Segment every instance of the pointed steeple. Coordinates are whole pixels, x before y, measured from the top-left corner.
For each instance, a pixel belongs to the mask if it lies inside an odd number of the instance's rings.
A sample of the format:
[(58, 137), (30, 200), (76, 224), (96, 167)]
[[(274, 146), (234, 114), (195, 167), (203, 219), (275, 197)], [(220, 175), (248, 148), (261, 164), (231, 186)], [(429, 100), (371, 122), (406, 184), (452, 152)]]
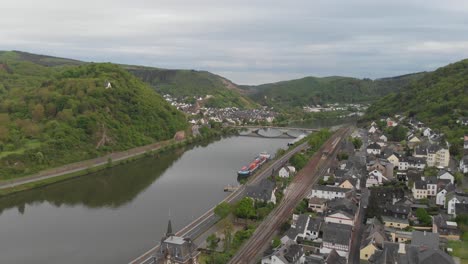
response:
[(172, 227), (171, 220), (169, 219), (167, 228), (166, 237), (169, 237), (174, 235), (172, 229)]

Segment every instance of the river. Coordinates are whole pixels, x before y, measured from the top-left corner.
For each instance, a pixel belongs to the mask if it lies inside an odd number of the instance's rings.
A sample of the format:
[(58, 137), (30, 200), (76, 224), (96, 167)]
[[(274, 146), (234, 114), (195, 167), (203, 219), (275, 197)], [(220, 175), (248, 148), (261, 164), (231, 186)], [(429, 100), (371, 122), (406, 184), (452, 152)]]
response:
[(285, 147), (289, 139), (275, 139), (234, 136), (206, 144), (142, 159), (86, 176), (62, 182), (41, 188), (20, 193), (0, 199), (0, 263), (126, 263), (152, 247), (158, 242), (165, 231), (168, 219), (172, 219), (174, 230), (178, 230), (202, 214), (223, 199), (228, 194), (223, 192), (223, 187), (228, 184), (237, 184), (236, 171), (264, 150), (274, 154), (279, 147)]

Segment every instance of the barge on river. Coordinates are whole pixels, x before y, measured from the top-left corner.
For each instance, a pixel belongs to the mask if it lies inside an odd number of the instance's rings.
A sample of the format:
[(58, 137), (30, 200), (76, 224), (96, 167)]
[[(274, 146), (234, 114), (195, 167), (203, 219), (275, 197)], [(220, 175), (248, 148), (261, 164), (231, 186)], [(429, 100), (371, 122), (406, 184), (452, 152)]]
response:
[(238, 172), (238, 176), (241, 177), (247, 177), (251, 175), (266, 162), (266, 161), (270, 159), (271, 155), (266, 152), (262, 152), (250, 163), (246, 166), (243, 166)]

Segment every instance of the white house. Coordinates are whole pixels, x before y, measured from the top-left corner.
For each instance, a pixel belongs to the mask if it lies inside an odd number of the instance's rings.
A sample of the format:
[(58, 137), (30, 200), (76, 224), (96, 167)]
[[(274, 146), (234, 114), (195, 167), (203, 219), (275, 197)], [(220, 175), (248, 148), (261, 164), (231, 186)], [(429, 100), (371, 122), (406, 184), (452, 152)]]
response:
[(409, 169), (409, 163), (407, 158), (403, 157), (401, 158), (400, 159), (398, 165), (398, 170), (403, 171), (405, 171)]
[(413, 146), (420, 143), (422, 141), (416, 136), (411, 136), (413, 137), (409, 138), (408, 144)]
[(367, 150), (366, 148), (367, 154), (380, 155), (381, 151), (381, 146), (375, 142), (371, 143), (373, 144), (368, 145)]
[(352, 234), (352, 226), (340, 224), (332, 223), (325, 223), (323, 229), (323, 233), (322, 244), (320, 248), (320, 254), (328, 254), (334, 250), (341, 256), (347, 258), (349, 254), (351, 240)]
[(332, 223), (343, 224), (353, 226), (354, 224), (354, 216), (347, 212), (339, 210), (337, 210), (332, 213), (328, 214), (324, 219), (326, 223)]
[(392, 163), (394, 167), (398, 168), (399, 166), (399, 160), (400, 160), (398, 156), (394, 153), (391, 154), (391, 155), (387, 157), (387, 160), (391, 163)]
[(451, 183), (454, 184), (454, 179), (455, 179), (453, 175), (449, 172), (444, 170), (441, 170), (438, 172), (437, 179), (443, 179), (450, 180)]
[(411, 169), (424, 170), (424, 169), (426, 166), (426, 162), (424, 158), (410, 157), (408, 157), (407, 160), (408, 164), (408, 168)]
[(416, 199), (426, 199), (427, 197), (427, 184), (425, 180), (419, 180), (414, 182), (412, 190), (413, 197)]
[(345, 197), (347, 193), (351, 192), (351, 189), (347, 189), (333, 186), (329, 186), (318, 185), (314, 186), (311, 192), (307, 198), (311, 198), (315, 197), (330, 200), (338, 198), (343, 198)]
[(453, 184), (449, 183), (444, 188), (440, 189), (436, 196), (436, 204), (445, 207), (446, 203), (446, 197), (449, 192), (455, 190), (455, 186)]
[(279, 177), (284, 178), (288, 178), (290, 175), (290, 173), (287, 167), (282, 167), (279, 171)]
[(430, 146), (429, 146), (427, 150), (427, 165), (430, 167), (440, 167), (438, 166), (444, 167), (448, 167), (450, 158), (450, 154), (448, 149), (440, 147), (439, 145), (434, 144)]
[(377, 129), (374, 125), (372, 126), (371, 126), (368, 132), (370, 134), (372, 134), (376, 132), (377, 130)]
[(423, 134), (423, 136), (427, 137), (431, 136), (432, 132), (433, 131), (429, 128), (425, 128), (427, 129), (424, 129)]
[(439, 191), (436, 196), (436, 204), (439, 205), (444, 205), (446, 201), (446, 197), (447, 191), (446, 189), (443, 189)]
[(425, 179), (426, 183), (427, 191), (427, 196), (436, 196), (437, 192), (437, 179), (434, 177), (429, 177)]
[(388, 140), (388, 138), (384, 135), (382, 135), (378, 138), (384, 142), (387, 142)]
[(261, 264), (303, 264), (305, 261), (304, 251), (302, 246), (298, 244), (291, 240), (290, 239), (287, 243), (276, 249), (273, 253), (262, 258)]
[(462, 173), (468, 173), (468, 155), (466, 155), (460, 160), (460, 164), (459, 168)]
[(378, 186), (383, 184), (383, 182), (388, 181), (388, 177), (387, 179), (381, 172), (377, 170), (374, 170), (370, 172), (366, 180), (366, 188), (374, 186)]
[(458, 203), (464, 203), (464, 204), (468, 203), (468, 196), (466, 196), (459, 194), (451, 193), (446, 196), (447, 204), (446, 203), (447, 213), (453, 215), (455, 218), (456, 214), (455, 205)]

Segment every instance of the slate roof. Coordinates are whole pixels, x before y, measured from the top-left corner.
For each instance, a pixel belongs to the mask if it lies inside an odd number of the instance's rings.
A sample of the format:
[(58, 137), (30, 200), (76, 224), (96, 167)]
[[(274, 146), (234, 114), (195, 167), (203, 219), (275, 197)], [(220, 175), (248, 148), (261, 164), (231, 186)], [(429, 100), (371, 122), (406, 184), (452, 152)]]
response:
[(442, 235), (460, 235), (461, 232), (456, 225), (448, 225), (447, 223), (447, 219), (445, 219), (440, 213), (439, 215), (433, 216), (433, 224), (438, 228), (437, 232)]
[(307, 225), (307, 230), (311, 232), (319, 232), (321, 228), (323, 221), (323, 219), (321, 218), (310, 218), (308, 226)]
[(427, 185), (426, 181), (422, 180), (418, 180), (414, 182), (414, 185), (415, 189), (427, 189)]
[(381, 148), (381, 146), (375, 142), (372, 142), (374, 143), (368, 145), (367, 149), (369, 149), (380, 150)]
[(418, 155), (425, 156), (427, 155), (427, 149), (425, 147), (421, 146), (416, 146), (418, 147), (415, 147), (414, 151), (414, 155)]
[(327, 257), (325, 263), (328, 264), (346, 264), (346, 258), (340, 256), (335, 249), (332, 249), (332, 250)]
[(468, 214), (468, 204), (464, 203), (459, 203), (455, 204), (455, 211), (457, 215), (462, 214)]
[(303, 254), (303, 250), (302, 246), (295, 244), (291, 244), (287, 249), (285, 254), (284, 255), (285, 259), (289, 261), (291, 263), (295, 263)]
[(441, 169), (443, 170), (441, 170), (437, 173), (437, 177), (439, 177), (446, 173), (448, 173), (453, 176), (453, 174), (452, 173), (447, 171), (448, 170)]
[(420, 246), (424, 246), (426, 247), (436, 249), (434, 248), (439, 248), (439, 234), (425, 231), (426, 232), (418, 231), (413, 231), (412, 234), (411, 245)]
[(442, 149), (439, 145), (435, 144), (431, 144), (427, 149), (427, 152), (432, 154), (435, 153), (441, 149)]
[(247, 186), (246, 189), (246, 196), (256, 199), (264, 201), (269, 201), (276, 186), (275, 182), (272, 181), (268, 179), (264, 179), (261, 181), (256, 185)]
[(357, 211), (358, 207), (356, 204), (355, 204), (350, 200), (346, 198), (341, 198), (339, 199), (335, 199), (330, 201), (327, 205), (328, 209), (326, 214), (328, 215), (332, 214), (336, 212), (343, 212), (353, 218)]
[(414, 165), (425, 164), (426, 162), (425, 158), (420, 158), (411, 156), (407, 158), (407, 162), (410, 164)]
[(317, 185), (313, 187), (313, 190), (319, 190), (333, 192), (349, 192), (350, 190), (351, 189), (346, 189), (334, 186), (321, 185)]
[(323, 232), (323, 241), (326, 242), (333, 243), (341, 245), (348, 245), (350, 242), (352, 231), (352, 227), (348, 225), (339, 224), (333, 223), (325, 223), (322, 228)]
[(327, 201), (327, 199), (320, 198), (316, 197), (313, 197), (309, 199), (309, 204), (314, 204), (321, 205), (326, 203)]
[(400, 261), (400, 256), (398, 252), (399, 250), (399, 243), (384, 242), (383, 249), (381, 250), (377, 250), (369, 259), (369, 263), (382, 264), (388, 264), (403, 263), (401, 262)]
[(286, 237), (287, 235), (290, 239), (295, 240), (298, 234), (303, 234), (307, 228), (307, 222), (309, 218), (309, 216), (305, 214), (300, 214), (302, 215), (298, 215), (298, 217), (295, 221), (294, 226), (296, 227), (291, 227), (286, 233)]
[(409, 205), (399, 204), (387, 204), (387, 205), (383, 207), (383, 213), (386, 215), (393, 215), (391, 216), (398, 215), (403, 215), (408, 216), (411, 211), (411, 207)]
[(432, 249), (432, 248), (413, 246), (411, 245), (406, 247), (406, 255), (402, 256), (402, 261), (398, 263), (411, 264), (415, 263), (424, 264), (455, 264), (454, 260), (446, 253), (438, 249)]
[(287, 243), (276, 250), (271, 254), (265, 257), (270, 259), (273, 255), (277, 257), (284, 263), (297, 263), (297, 262), (304, 253), (303, 251), (303, 247), (290, 240)]
[(163, 239), (160, 247), (158, 252), (156, 253), (155, 258), (156, 263), (164, 263), (164, 258), (168, 255), (173, 256), (174, 260), (183, 263), (194, 257), (200, 253), (196, 250), (197, 246), (188, 238), (184, 238), (170, 235), (172, 236)]
[[(371, 222), (371, 223), (366, 224), (363, 234), (362, 233), (361, 249), (367, 246), (371, 243), (375, 243), (376, 239), (379, 235), (385, 240), (387, 240), (387, 237), (385, 233), (385, 229), (383, 224), (375, 217), (374, 217)], [(384, 246), (382, 245), (375, 245), (378, 247)]]

